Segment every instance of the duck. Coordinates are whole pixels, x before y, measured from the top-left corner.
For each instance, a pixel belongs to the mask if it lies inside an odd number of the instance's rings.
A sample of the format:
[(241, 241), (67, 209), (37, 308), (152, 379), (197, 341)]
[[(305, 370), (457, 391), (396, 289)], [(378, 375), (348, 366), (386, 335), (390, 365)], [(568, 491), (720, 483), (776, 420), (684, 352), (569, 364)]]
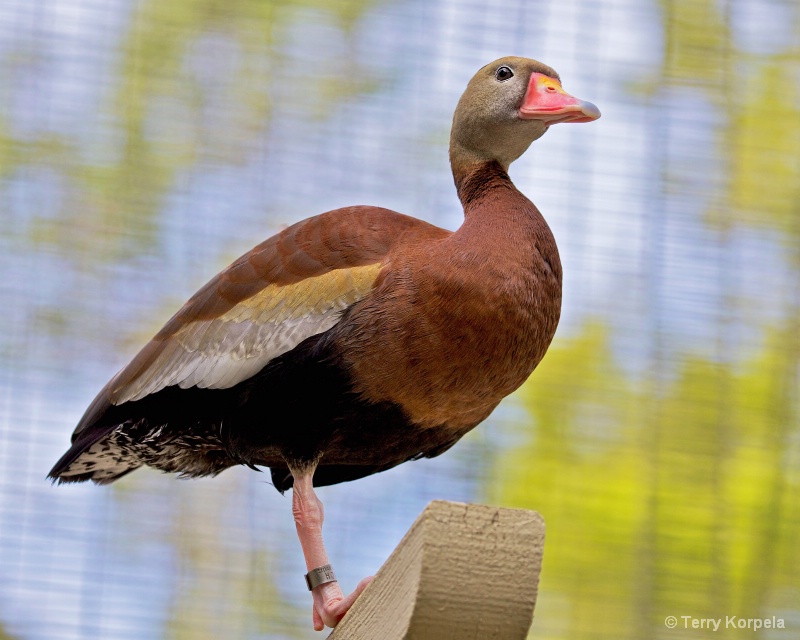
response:
[(364, 205), (339, 208), (295, 223), (253, 248), (205, 284), (101, 390), (76, 425), (69, 448), (48, 474), (53, 481), (111, 483), (144, 465), (185, 477), (212, 476), (236, 465), (269, 469), (274, 487), (282, 493), (292, 488), (292, 511), (307, 570), (306, 583), (313, 597), (313, 628), (335, 627), (371, 579), (365, 578), (348, 597), (340, 589), (322, 539), (324, 508), (313, 488), (360, 479), (409, 461), (441, 455), (490, 415), (502, 400), (523, 383), (546, 354), (560, 319), (563, 271), (554, 235), (537, 207), (513, 185), (508, 167), (554, 124), (591, 122), (601, 116), (597, 106), (566, 93), (555, 70), (537, 60), (511, 56), (493, 61), (474, 74), (457, 104), (452, 122), (449, 157), (457, 194), (464, 209), (464, 223), (454, 232), (385, 208)]

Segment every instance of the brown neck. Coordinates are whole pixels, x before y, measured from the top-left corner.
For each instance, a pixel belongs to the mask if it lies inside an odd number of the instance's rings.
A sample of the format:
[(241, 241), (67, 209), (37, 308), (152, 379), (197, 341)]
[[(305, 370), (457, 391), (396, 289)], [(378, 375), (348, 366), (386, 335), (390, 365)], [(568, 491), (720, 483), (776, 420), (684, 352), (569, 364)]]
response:
[(453, 171), (457, 192), (464, 209), (466, 216), (472, 210), (478, 207), (479, 203), (493, 196), (502, 196), (500, 192), (511, 190), (518, 193), (506, 172), (497, 161), (493, 160), (461, 165), (454, 165)]
[(533, 203), (515, 187), (507, 173), (500, 163), (494, 159), (465, 165), (454, 165), (453, 170), (458, 195), (464, 209), (465, 223), (463, 230), (471, 229), (477, 233), (510, 233), (514, 234), (527, 233), (521, 229), (530, 230), (546, 223)]

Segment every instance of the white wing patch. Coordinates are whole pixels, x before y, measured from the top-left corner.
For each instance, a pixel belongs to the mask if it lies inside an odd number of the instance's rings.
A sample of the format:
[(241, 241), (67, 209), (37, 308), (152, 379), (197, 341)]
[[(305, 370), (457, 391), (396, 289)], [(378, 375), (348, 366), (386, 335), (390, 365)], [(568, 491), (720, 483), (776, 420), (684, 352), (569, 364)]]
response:
[(273, 359), (292, 349), (308, 337), (325, 332), (337, 323), (341, 311), (368, 295), (380, 269), (380, 263), (353, 268), (336, 270), (289, 285), (270, 284), (253, 296), (239, 303), (219, 318), (198, 320), (187, 324), (164, 342), (162, 350), (144, 370), (126, 385), (112, 391), (114, 404), (137, 400), (171, 385), (217, 389), (229, 388), (254, 375)]

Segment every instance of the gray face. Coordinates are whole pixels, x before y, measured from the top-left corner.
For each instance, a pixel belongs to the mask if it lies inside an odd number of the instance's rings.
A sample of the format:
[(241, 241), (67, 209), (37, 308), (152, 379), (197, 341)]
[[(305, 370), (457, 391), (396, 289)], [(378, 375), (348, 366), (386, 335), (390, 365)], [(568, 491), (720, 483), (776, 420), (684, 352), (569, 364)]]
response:
[(548, 127), (540, 120), (525, 120), (520, 118), (519, 111), (526, 93), (531, 75), (534, 71), (558, 79), (558, 75), (550, 68), (536, 61), (524, 58), (506, 57), (485, 66), (472, 78), (458, 104), (454, 117), (451, 139), (453, 145), (459, 147), (466, 161), (478, 161), (497, 160), (505, 169), (525, 151), (532, 142), (543, 135)]

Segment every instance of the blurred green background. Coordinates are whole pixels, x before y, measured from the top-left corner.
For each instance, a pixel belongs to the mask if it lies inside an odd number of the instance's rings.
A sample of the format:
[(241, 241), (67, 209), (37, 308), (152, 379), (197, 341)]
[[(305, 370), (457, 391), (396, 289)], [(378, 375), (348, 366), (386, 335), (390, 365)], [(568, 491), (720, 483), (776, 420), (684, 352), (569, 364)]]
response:
[[(67, 445), (71, 429), (99, 388), (195, 289), (231, 260), (288, 223), (347, 204), (380, 204), (455, 229), (462, 218), (448, 169), (446, 147), (452, 110), (467, 81), (480, 66), (505, 54), (533, 56), (557, 68), (568, 91), (598, 104), (604, 117), (591, 125), (555, 127), (511, 168), (512, 179), (541, 207), (559, 241), (565, 273), (564, 319), (549, 353), (530, 381), (442, 459), (411, 463), (377, 476), (321, 490), (330, 554), (346, 590), (379, 568), (426, 502), (441, 498), (537, 509), (548, 523), (545, 563), (532, 637), (551, 639), (800, 638), (800, 5), (794, 0), (504, 0), (354, 0), (4, 0), (0, 13), (0, 639), (123, 638), (312, 638), (310, 606), (288, 498), (276, 494), (263, 475), (237, 468), (213, 480), (184, 481), (142, 470), (109, 487), (50, 487), (43, 477)], [(724, 628), (727, 617), (782, 619), (785, 629)], [(719, 631), (685, 628), (683, 616), (724, 619)]]

